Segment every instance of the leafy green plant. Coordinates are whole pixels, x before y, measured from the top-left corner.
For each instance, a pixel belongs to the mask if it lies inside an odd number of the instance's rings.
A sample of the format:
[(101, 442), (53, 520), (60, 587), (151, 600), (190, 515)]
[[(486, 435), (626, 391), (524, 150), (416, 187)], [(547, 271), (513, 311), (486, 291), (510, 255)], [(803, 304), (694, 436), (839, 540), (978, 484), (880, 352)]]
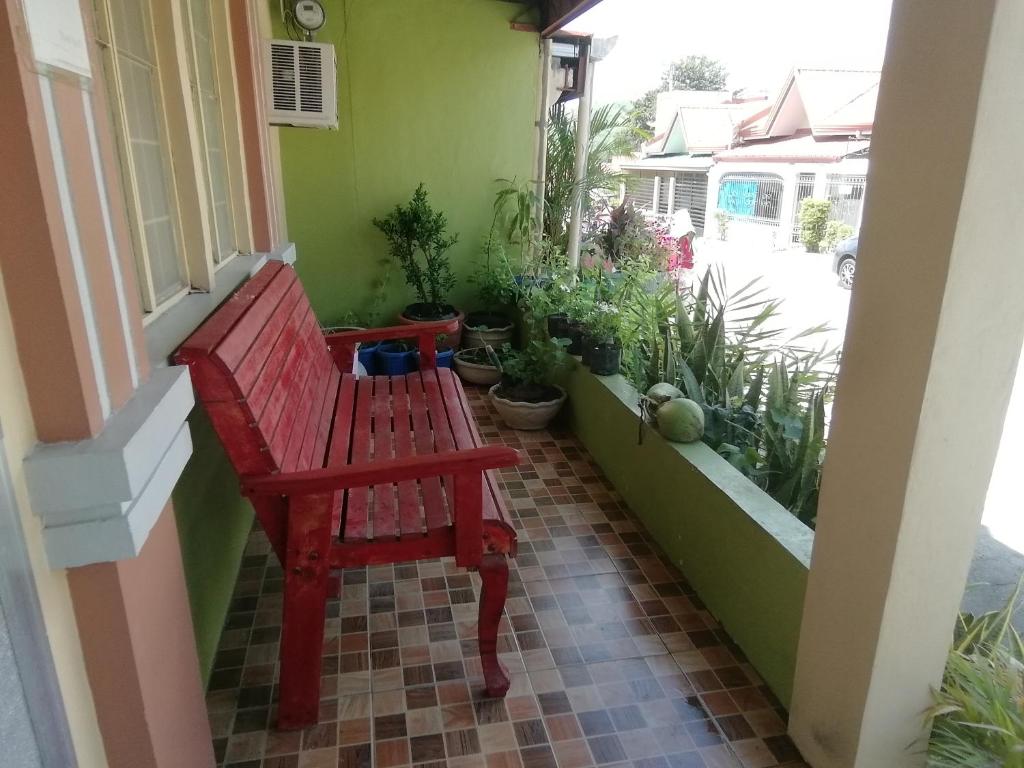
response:
[(601, 255), (617, 267), (629, 261), (641, 258), (654, 259), (661, 256), (662, 246), (655, 229), (633, 205), (630, 201), (626, 200), (608, 212), (607, 216), (599, 221), (599, 228), (592, 238)]
[(820, 243), (820, 249), (824, 252), (833, 252), (838, 244), (840, 242), (852, 236), (854, 232), (854, 228), (843, 222), (835, 220), (829, 220), (826, 225), (825, 233)]
[(808, 252), (815, 253), (819, 252), (821, 243), (825, 236), (827, 224), (831, 210), (831, 203), (827, 200), (823, 200), (809, 197), (802, 200), (799, 208), (800, 235), (801, 243), (807, 248)]
[(926, 722), (932, 726), (927, 756), (929, 768), (1024, 768), (1024, 642), (1011, 622), (1019, 606), (1022, 581), (1001, 610), (976, 617), (964, 613), (959, 617), (941, 688), (933, 692), (934, 704), (926, 713)]
[(603, 105), (592, 113), (586, 165), (582, 181), (578, 182), (575, 177), (575, 150), (577, 134), (576, 120), (560, 105), (555, 105), (548, 114), (544, 220), (543, 232), (554, 246), (564, 251), (568, 240), (567, 228), (573, 205), (582, 198), (585, 221), (589, 216), (590, 207), (595, 198), (616, 193), (625, 175), (611, 168), (610, 161), (614, 156), (632, 154), (637, 130), (631, 123), (629, 109), (615, 105)]
[(496, 195), (493, 206), (494, 218), (492, 225), (492, 234), (497, 224), (502, 224), (503, 236), (507, 242), (519, 248), (522, 264), (526, 264), (531, 260), (538, 244), (539, 234), (536, 230), (535, 214), (539, 200), (532, 186), (526, 183), (519, 183), (514, 179), (497, 179), (503, 185)]
[(618, 306), (608, 301), (597, 301), (583, 321), (585, 331), (596, 341), (600, 343), (610, 343), (619, 340), (622, 326), (622, 314)]
[[(766, 296), (757, 279), (730, 293), (722, 271), (707, 270), (694, 292), (677, 295), (671, 285), (652, 286), (644, 270), (630, 270), (619, 292), (624, 314), (624, 370), (640, 393), (661, 380), (673, 384), (701, 406), (705, 417), (704, 442), (810, 526), (814, 524), (825, 438), (825, 406), (836, 361), (835, 351), (803, 349), (798, 345), (824, 330), (820, 325), (790, 337), (772, 323), (781, 303)], [(641, 398), (641, 409), (649, 416), (649, 403)]]
[(427, 192), (421, 182), (407, 206), (397, 205), (392, 212), (382, 219), (373, 218), (373, 223), (389, 241), (391, 254), (402, 267), (408, 285), (413, 288), (420, 303), (427, 306), (434, 315), (443, 315), (447, 306), (447, 296), (455, 281), (446, 253), (457, 241), (457, 234), (447, 235), (447, 220), (444, 214), (433, 210), (429, 204)]
[[(458, 353), (458, 357), (465, 362), (481, 365), (487, 365), (498, 367), (506, 361), (512, 355), (514, 351), (511, 345), (506, 343), (500, 347), (496, 348), (489, 346), (464, 349)], [(499, 364), (496, 365), (494, 361), (495, 356)]]
[(521, 350), (505, 349), (503, 356), (499, 356), (490, 346), (486, 348), (492, 364), (501, 371), (501, 381), (497, 391), (500, 397), (515, 401), (530, 402), (546, 402), (558, 398), (563, 392), (553, 383), (561, 370), (568, 365), (571, 359), (563, 350), (569, 341), (548, 338), (530, 340)]
[(501, 243), (489, 239), (485, 246), (485, 258), (469, 278), (470, 282), (476, 286), (477, 296), (482, 307), (492, 310), (515, 305), (519, 297), (519, 288), (505, 248)]

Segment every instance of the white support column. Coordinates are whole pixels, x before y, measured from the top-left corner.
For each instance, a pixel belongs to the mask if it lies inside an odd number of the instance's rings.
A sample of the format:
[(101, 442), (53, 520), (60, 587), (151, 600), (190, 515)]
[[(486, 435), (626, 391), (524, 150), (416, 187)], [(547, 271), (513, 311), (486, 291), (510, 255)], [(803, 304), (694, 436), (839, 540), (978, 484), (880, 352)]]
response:
[[(868, 197), (824, 481), (800, 641), (789, 732), (814, 768), (913, 768), (924, 765), (922, 711), (931, 703), (930, 688), (939, 685), (964, 586), (1024, 333), (1024, 273), (1019, 264), (1024, 218), (1006, 213), (1024, 210), (1019, 129), (1024, 122), (1024, 92), (1017, 81), (1024, 68), (1024, 5), (1017, 0), (895, 0), (877, 110)], [(949, 53), (950, 29), (957, 30), (956, 56)], [(920, 126), (942, 124), (942, 131), (922, 131)]]
[(818, 170), (814, 172), (814, 179), (812, 197), (816, 199), (826, 199), (827, 179), (828, 172), (824, 171)]
[(546, 177), (547, 134), (548, 126), (548, 97), (550, 86), (551, 62), (551, 51), (552, 43), (550, 38), (546, 38), (541, 42), (540, 63), (540, 80), (537, 128), (537, 144), (535, 194), (537, 198), (535, 216), (535, 222), (536, 232), (540, 233), (544, 231), (544, 217)]
[[(586, 57), (586, 74), (583, 91), (579, 99), (576, 127), (576, 144), (574, 174), (574, 179), (578, 182), (585, 178), (589, 147), (593, 82), (595, 74), (593, 63), (590, 57), (590, 43), (581, 46), (581, 57)], [(582, 222), (584, 207), (587, 202), (582, 195), (577, 195), (572, 207), (568, 234), (567, 257), (568, 263), (574, 275), (579, 266)]]
[(715, 163), (708, 171), (708, 181), (706, 197), (705, 224), (704, 238), (708, 238), (713, 235), (721, 239), (717, 217), (720, 182), (723, 172), (720, 164)]
[(783, 181), (783, 189), (780, 202), (779, 219), (779, 229), (776, 241), (776, 248), (784, 249), (792, 247), (792, 232), (797, 214), (795, 202), (798, 178), (795, 164), (788, 164), (779, 171)]
[(669, 178), (669, 183), (667, 203), (667, 210), (669, 214), (673, 213), (675, 209), (675, 203), (676, 185), (677, 181), (674, 173)]
[(662, 191), (662, 180), (660, 174), (656, 174), (654, 178), (654, 185), (652, 201), (652, 213), (657, 215)]

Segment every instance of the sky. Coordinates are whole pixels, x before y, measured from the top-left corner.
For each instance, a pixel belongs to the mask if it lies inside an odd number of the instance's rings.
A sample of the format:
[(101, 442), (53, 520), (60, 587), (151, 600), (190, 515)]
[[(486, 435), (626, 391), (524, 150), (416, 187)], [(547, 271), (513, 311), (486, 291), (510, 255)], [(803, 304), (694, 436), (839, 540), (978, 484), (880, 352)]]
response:
[(594, 83), (594, 104), (632, 100), (658, 85), (669, 62), (690, 54), (702, 54), (721, 60), (729, 70), (728, 88), (766, 89), (773, 97), (793, 66), (822, 66), (860, 68), (879, 68), (883, 58), (892, 0), (675, 0), (605, 0), (570, 24), (568, 29), (604, 37), (619, 36), (615, 49), (597, 68)]

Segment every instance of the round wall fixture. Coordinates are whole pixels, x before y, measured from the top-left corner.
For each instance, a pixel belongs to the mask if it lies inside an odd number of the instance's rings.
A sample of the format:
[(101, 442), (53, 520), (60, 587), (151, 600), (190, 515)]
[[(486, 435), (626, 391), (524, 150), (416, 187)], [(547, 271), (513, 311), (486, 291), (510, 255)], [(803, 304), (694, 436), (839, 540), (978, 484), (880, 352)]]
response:
[(293, 15), (296, 22), (300, 27), (308, 32), (312, 32), (320, 29), (325, 24), (326, 16), (323, 6), (319, 0), (299, 0), (294, 4), (293, 11)]

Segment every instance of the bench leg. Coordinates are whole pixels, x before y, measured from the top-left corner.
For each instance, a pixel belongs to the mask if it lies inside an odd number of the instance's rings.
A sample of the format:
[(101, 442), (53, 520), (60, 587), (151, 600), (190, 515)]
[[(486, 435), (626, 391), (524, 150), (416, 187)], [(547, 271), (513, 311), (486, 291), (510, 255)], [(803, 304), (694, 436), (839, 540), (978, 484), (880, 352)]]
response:
[(280, 651), (280, 691), (278, 728), (285, 730), (304, 728), (318, 723), (324, 625), (329, 585), (331, 495), (292, 498), (288, 512), (287, 560), (285, 570), (283, 618)]
[(487, 694), (494, 697), (504, 697), (509, 686), (509, 679), (497, 656), (497, 640), (499, 624), (504, 608), (508, 587), (509, 571), (506, 556), (498, 554), (484, 554), (479, 569), (482, 580), (482, 590), (479, 608), (478, 635), (481, 658)]

